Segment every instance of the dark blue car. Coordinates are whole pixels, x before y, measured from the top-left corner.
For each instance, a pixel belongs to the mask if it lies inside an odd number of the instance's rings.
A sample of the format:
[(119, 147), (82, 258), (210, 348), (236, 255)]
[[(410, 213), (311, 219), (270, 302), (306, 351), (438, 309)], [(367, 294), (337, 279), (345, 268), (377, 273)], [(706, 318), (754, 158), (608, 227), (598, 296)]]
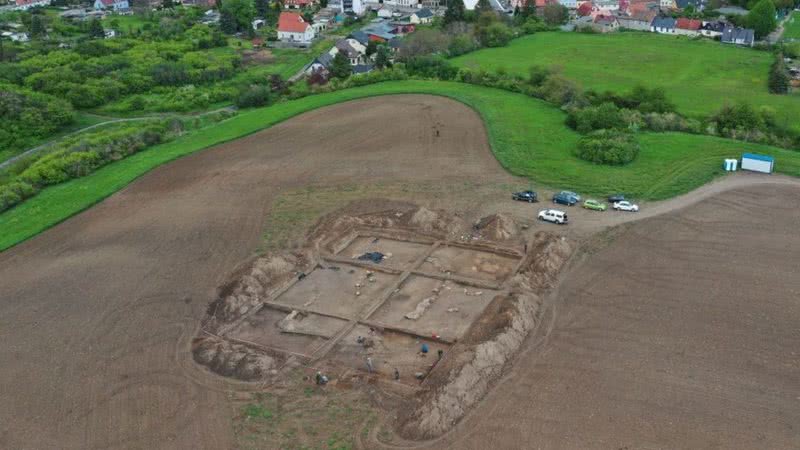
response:
[(562, 192), (554, 195), (552, 201), (556, 204), (560, 204), (569, 206), (573, 206), (579, 201), (575, 197)]

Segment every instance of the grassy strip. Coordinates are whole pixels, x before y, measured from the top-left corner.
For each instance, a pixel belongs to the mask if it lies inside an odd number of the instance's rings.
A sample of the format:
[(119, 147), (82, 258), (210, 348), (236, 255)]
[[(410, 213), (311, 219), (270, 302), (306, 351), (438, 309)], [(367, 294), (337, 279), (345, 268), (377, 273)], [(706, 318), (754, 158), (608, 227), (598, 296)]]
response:
[(800, 40), (800, 12), (796, 11), (791, 13), (790, 18), (786, 21), (784, 30), (783, 39), (792, 40)]
[(529, 68), (534, 65), (561, 67), (566, 77), (579, 83), (585, 88), (599, 91), (626, 92), (639, 84), (649, 87), (662, 87), (681, 113), (696, 117), (706, 116), (715, 112), (726, 103), (744, 101), (758, 107), (765, 106), (772, 108), (783, 125), (800, 129), (800, 94), (774, 95), (768, 92), (767, 79), (773, 56), (767, 52), (721, 44), (707, 39), (693, 40), (687, 37), (635, 32), (606, 34), (560, 33), (552, 32), (532, 35), (513, 40), (508, 46), (481, 50), (453, 59), (453, 63), (459, 66), (495, 71), (502, 69), (514, 74), (528, 75)]
[(207, 147), (244, 136), (307, 111), (344, 101), (378, 95), (412, 93), (436, 94), (450, 97), (471, 106), (483, 117), (494, 153), (502, 165), (515, 174), (528, 177), (545, 186), (573, 189), (590, 195), (620, 192), (646, 199), (662, 199), (690, 191), (721, 174), (722, 157), (737, 157), (743, 150), (773, 154), (777, 159), (777, 170), (800, 177), (800, 153), (759, 145), (753, 145), (719, 138), (673, 133), (641, 135), (642, 150), (636, 161), (624, 167), (599, 166), (578, 159), (571, 154), (579, 136), (564, 125), (564, 113), (541, 101), (505, 91), (456, 83), (413, 81), (389, 82), (308, 97), (242, 113), (236, 117), (142, 152), (105, 167), (90, 175), (45, 189), (36, 197), (0, 215), (0, 250), (6, 249), (56, 224), (104, 199), (154, 167)]

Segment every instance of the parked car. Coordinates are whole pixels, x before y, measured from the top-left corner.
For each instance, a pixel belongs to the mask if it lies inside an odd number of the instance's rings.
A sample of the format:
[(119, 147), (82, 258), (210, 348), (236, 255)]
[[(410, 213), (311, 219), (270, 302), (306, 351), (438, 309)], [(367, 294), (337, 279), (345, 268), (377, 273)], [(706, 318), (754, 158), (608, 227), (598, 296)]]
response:
[(573, 196), (569, 195), (562, 192), (554, 195), (552, 201), (556, 204), (561, 204), (569, 206), (573, 206), (579, 201)]
[(562, 225), (568, 223), (568, 218), (567, 214), (563, 211), (552, 209), (547, 209), (539, 212), (538, 217), (539, 220), (546, 221)]
[(613, 204), (613, 209), (621, 211), (639, 212), (639, 206), (628, 201), (620, 201), (622, 202), (617, 202)]
[(512, 194), (512, 199), (519, 201), (525, 201), (531, 203), (538, 202), (538, 196), (536, 192), (529, 190), (518, 192)]
[(600, 211), (604, 211), (608, 208), (606, 204), (593, 199), (587, 199), (583, 204), (583, 208), (593, 210)]
[(561, 191), (560, 194), (562, 194), (573, 197), (575, 199), (576, 203), (582, 201), (581, 196), (574, 192), (568, 191)]
[(608, 197), (607, 201), (613, 205), (614, 203), (621, 202), (626, 200), (624, 195), (622, 194), (615, 194)]

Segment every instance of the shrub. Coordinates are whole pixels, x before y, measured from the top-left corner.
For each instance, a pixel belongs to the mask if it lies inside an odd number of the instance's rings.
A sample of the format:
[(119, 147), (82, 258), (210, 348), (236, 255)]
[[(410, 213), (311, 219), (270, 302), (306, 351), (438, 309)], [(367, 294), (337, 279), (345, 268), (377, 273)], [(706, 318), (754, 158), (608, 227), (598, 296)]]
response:
[(488, 47), (499, 47), (507, 45), (513, 37), (513, 34), (509, 27), (502, 23), (498, 22), (494, 22), (484, 27), (479, 27), (476, 31), (476, 37), (483, 46)]
[(592, 106), (584, 108), (577, 108), (570, 110), (567, 119), (567, 125), (576, 130), (580, 133), (585, 134), (595, 130), (604, 129), (621, 129), (626, 127), (626, 123), (623, 120), (621, 111), (614, 103), (608, 102), (598, 106)]
[(416, 57), (409, 59), (406, 63), (405, 68), (409, 75), (425, 78), (437, 78), (443, 80), (451, 80), (455, 78), (458, 72), (458, 68), (454, 67), (445, 60), (440, 57), (430, 56), (424, 56), (422, 57)]
[(639, 151), (639, 145), (634, 134), (612, 130), (597, 130), (580, 139), (576, 153), (578, 157), (584, 160), (598, 164), (617, 165), (623, 165), (629, 163), (635, 159)]
[(563, 106), (571, 105), (578, 106), (585, 103), (585, 99), (579, 86), (574, 82), (566, 78), (560, 74), (551, 74), (542, 85), (540, 89), (541, 95), (545, 100), (556, 105)]
[(476, 50), (478, 46), (473, 36), (465, 33), (466, 34), (461, 34), (453, 38), (448, 47), (448, 55), (452, 57), (459, 56), (470, 52)]
[(31, 185), (42, 186), (60, 183), (76, 177), (85, 176), (100, 165), (100, 156), (95, 152), (74, 152), (59, 151), (50, 154), (42, 158), (23, 171), (19, 179)]
[(791, 80), (786, 65), (784, 61), (784, 57), (782, 53), (777, 53), (776, 58), (770, 69), (768, 84), (769, 92), (775, 94), (787, 94), (790, 89), (790, 82)]
[(267, 86), (250, 86), (242, 91), (236, 99), (236, 103), (237, 107), (242, 108), (256, 107), (265, 106), (269, 104), (271, 100), (271, 89)]

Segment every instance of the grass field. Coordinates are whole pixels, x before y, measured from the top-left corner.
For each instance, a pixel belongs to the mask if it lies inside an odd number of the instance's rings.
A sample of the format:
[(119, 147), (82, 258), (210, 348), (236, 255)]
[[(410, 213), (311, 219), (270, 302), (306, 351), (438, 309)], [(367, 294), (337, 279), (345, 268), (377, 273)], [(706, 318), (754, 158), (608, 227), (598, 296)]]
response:
[(538, 186), (570, 189), (587, 194), (603, 194), (621, 192), (643, 199), (662, 199), (687, 192), (722, 174), (721, 163), (723, 157), (734, 157), (745, 151), (770, 153), (777, 158), (776, 168), (780, 172), (800, 177), (800, 153), (761, 145), (747, 144), (725, 139), (676, 133), (641, 135), (642, 150), (637, 160), (624, 167), (599, 166), (578, 159), (571, 154), (579, 135), (564, 125), (564, 113), (544, 102), (524, 96), (494, 89), (456, 83), (425, 81), (404, 81), (383, 83), (304, 98), (244, 112), (233, 118), (147, 150), (105, 167), (90, 175), (48, 188), (32, 199), (0, 215), (0, 250), (5, 249), (54, 225), (102, 200), (154, 167), (198, 150), (252, 133), (306, 111), (348, 100), (378, 95), (410, 93), (426, 93), (446, 96), (465, 103), (479, 112), (485, 121), (491, 145), (499, 162), (512, 173), (530, 178)]
[(653, 33), (624, 32), (604, 35), (575, 33), (540, 33), (514, 40), (506, 47), (481, 50), (453, 59), (454, 64), (466, 67), (478, 67), (491, 71), (503, 68), (511, 73), (526, 74), (532, 65), (560, 66), (567, 77), (580, 83), (583, 87), (603, 91), (625, 92), (640, 84), (650, 87), (661, 87), (665, 89), (670, 100), (676, 104), (680, 112), (692, 116), (704, 116), (716, 111), (726, 102), (745, 101), (758, 106), (768, 106), (774, 109), (784, 124), (800, 130), (800, 94), (785, 96), (768, 94), (767, 85), (768, 69), (773, 60), (771, 53), (721, 44), (710, 40), (691, 40), (685, 37), (660, 35)]
[(791, 16), (786, 22), (784, 26), (784, 33), (782, 37), (785, 40), (796, 40), (800, 41), (800, 11), (793, 11)]

